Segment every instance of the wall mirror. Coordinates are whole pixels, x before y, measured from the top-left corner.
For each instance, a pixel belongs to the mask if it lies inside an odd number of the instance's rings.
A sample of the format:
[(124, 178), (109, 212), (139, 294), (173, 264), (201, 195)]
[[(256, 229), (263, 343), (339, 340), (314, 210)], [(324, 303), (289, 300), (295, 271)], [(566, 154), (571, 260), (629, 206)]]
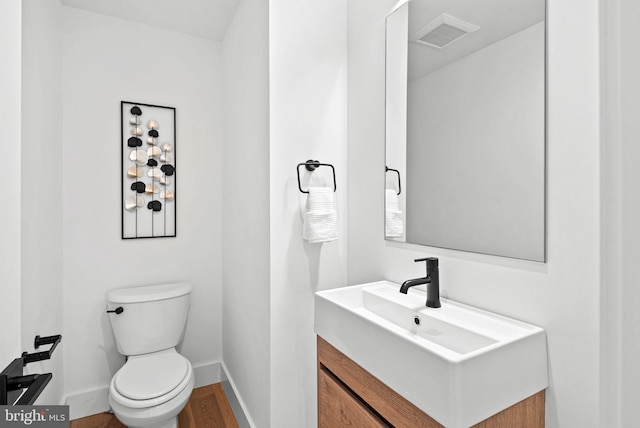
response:
[(545, 221), (546, 55), (545, 0), (410, 0), (386, 18), (386, 140), (385, 237), (389, 240), (543, 262), (545, 258)]

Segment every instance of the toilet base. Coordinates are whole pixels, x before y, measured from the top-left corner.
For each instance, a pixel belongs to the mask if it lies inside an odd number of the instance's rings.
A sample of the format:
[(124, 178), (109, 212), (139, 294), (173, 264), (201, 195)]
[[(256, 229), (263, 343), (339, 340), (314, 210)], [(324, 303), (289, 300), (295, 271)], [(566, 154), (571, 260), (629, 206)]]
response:
[(143, 419), (135, 417), (136, 418), (131, 418), (118, 412), (114, 411), (114, 413), (117, 419), (128, 428), (178, 428), (178, 416), (172, 416), (168, 419), (164, 419), (167, 417), (157, 418), (153, 418)]
[(178, 428), (178, 418), (177, 416), (167, 421), (161, 422), (155, 422), (149, 425), (128, 425), (127, 428), (150, 428), (148, 427), (157, 428)]

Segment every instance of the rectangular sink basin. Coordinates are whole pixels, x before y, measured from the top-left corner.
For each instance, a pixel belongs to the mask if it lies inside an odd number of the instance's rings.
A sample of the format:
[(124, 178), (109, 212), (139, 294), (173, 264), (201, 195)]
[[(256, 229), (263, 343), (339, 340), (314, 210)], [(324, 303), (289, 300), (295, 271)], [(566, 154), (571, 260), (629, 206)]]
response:
[(427, 308), (425, 292), (412, 287), (407, 295), (399, 293), (400, 285), (387, 281), (371, 283), (317, 292), (315, 299), (315, 332), (373, 375), (444, 426), (454, 428), (464, 428), (474, 425), (548, 387), (546, 337), (542, 328), (500, 315), (441, 298), (442, 308)]

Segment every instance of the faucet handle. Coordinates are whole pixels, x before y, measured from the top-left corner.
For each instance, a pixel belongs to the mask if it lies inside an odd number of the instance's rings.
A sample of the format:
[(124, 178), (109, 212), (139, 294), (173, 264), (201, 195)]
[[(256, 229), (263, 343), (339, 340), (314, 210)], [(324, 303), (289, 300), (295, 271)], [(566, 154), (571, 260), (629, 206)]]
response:
[(434, 257), (426, 257), (428, 258), (423, 258), (415, 259), (414, 262), (421, 262), (425, 261), (426, 262), (427, 272), (429, 272), (433, 270), (438, 268), (438, 258)]

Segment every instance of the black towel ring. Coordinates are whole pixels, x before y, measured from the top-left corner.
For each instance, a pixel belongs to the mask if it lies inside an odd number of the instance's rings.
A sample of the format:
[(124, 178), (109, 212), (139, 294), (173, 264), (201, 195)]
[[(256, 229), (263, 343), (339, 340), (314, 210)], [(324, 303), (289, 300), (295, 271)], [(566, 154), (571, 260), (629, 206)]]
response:
[(320, 163), (319, 161), (315, 160), (309, 160), (302, 163), (297, 164), (297, 173), (298, 185), (300, 192), (309, 194), (309, 191), (302, 190), (300, 175), (300, 166), (304, 165), (307, 171), (311, 172), (315, 171), (318, 167), (322, 166), (326, 166), (331, 167), (333, 176), (334, 192), (336, 192), (337, 188), (335, 173), (335, 169), (333, 165), (324, 163)]
[(401, 184), (400, 173), (398, 170), (390, 168), (385, 166), (385, 172), (387, 172), (392, 171), (397, 173), (398, 179), (398, 188), (397, 195), (400, 195), (401, 193)]

